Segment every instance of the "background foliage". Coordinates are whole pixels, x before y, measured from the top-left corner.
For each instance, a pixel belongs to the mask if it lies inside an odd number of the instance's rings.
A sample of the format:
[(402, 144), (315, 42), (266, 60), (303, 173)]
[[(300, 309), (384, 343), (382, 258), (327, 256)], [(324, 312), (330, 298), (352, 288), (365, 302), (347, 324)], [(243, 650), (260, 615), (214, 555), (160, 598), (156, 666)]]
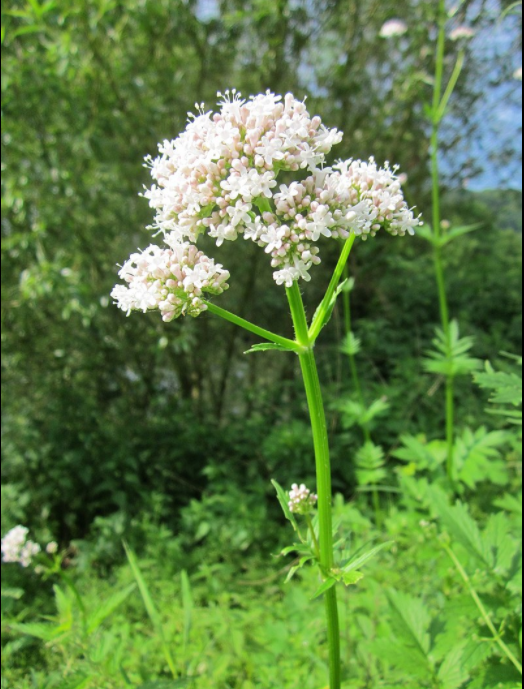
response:
[[(211, 317), (164, 326), (156, 314), (124, 318), (108, 300), (118, 262), (147, 241), (151, 211), (137, 194), (149, 178), (140, 161), (161, 139), (177, 135), (195, 101), (212, 104), (217, 90), (235, 87), (247, 94), (267, 89), (308, 94), (311, 108), (347, 133), (339, 155), (395, 160), (409, 176), (408, 195), (429, 218), (428, 125), (424, 104), (430, 99), (436, 3), (417, 0), (397, 4), (373, 0), (126, 1), (110, 0), (13, 0), (2, 4), (2, 422), (2, 531), (24, 522), (44, 538), (55, 535), (76, 564), (89, 605), (132, 581), (120, 542), (125, 536), (142, 557), (144, 570), (165, 613), (166, 632), (181, 650), (180, 673), (204, 677), (196, 687), (320, 687), (326, 671), (314, 648), (322, 633), (321, 612), (305, 605), (315, 585), (305, 574), (302, 586), (284, 591), (275, 575), (285, 564), (268, 558), (280, 548), (280, 515), (269, 481), (314, 480), (306, 405), (293, 358), (268, 353), (243, 358), (250, 337)], [(441, 382), (424, 374), (423, 361), (439, 319), (430, 249), (421, 239), (399, 242), (385, 236), (359, 246), (352, 260), (354, 327), (363, 344), (358, 359), (368, 400), (386, 398), (390, 409), (372, 422), (374, 444), (384, 450), (363, 452), (361, 434), (343, 410), (351, 391), (347, 356), (340, 350), (344, 319), (337, 313), (319, 346), (323, 380), (328, 390), (336, 486), (341, 518), (359, 544), (378, 536), (368, 486), (382, 481), (403, 493), (384, 495), (381, 535), (398, 541), (358, 594), (347, 597), (347, 676), (360, 678), (352, 686), (416, 686), (489, 687), (506, 678), (510, 689), (518, 679), (493, 650), (464, 664), (449, 658), (456, 640), (486, 633), (445, 550), (435, 546), (440, 524), (424, 497), (427, 484), (440, 480), (442, 426)], [(471, 46), (444, 138), (445, 214), (454, 225), (482, 223), (481, 230), (456, 242), (446, 256), (451, 309), (464, 335), (475, 336), (474, 357), (491, 361), (507, 375), (519, 375), (500, 352), (521, 352), (521, 193), (511, 176), (519, 157), (514, 127), (500, 131), (488, 114), (494, 102), (519, 103), (520, 89), (512, 74), (519, 63), (521, 15), (518, 9), (501, 18), (511, 1), (466, 0), (456, 20), (471, 23), (483, 37), (504, 33), (506, 39)], [(9, 673), (6, 686), (79, 687), (90, 666), (98, 668), (98, 687), (123, 687), (120, 660), (132, 683), (163, 678), (162, 658), (136, 595), (131, 593), (107, 628), (80, 642), (73, 636), (48, 649), (8, 629), (2, 662)], [(521, 488), (518, 431), (506, 429), (505, 418), (487, 413), (488, 396), (468, 378), (459, 380), (459, 439), (464, 465), (462, 494), (488, 540), (492, 513), (500, 513), (504, 532), (518, 541), (518, 505), (510, 500)], [(289, 314), (260, 251), (238, 244), (221, 248), (220, 258), (235, 278), (221, 305), (290, 335)], [(506, 562), (488, 562), (477, 575), (474, 554), (460, 541), (458, 551), (510, 637), (518, 625), (513, 573)], [(9, 570), (14, 591), (25, 590), (4, 600), (10, 624), (52, 610), (53, 591), (29, 575)], [(397, 609), (412, 610), (429, 669), (423, 678), (385, 653), (383, 640), (395, 633), (409, 655), (414, 632), (394, 618)], [(172, 584), (184, 569), (191, 575), (194, 611), (191, 638), (181, 626), (189, 599), (172, 601)], [(305, 299), (314, 308), (336, 259), (337, 247), (327, 247)], [(383, 21), (399, 15), (410, 23), (411, 31), (394, 45), (377, 37)], [(491, 171), (504, 188), (480, 192), (464, 189), (464, 182)], [(60, 615), (76, 626), (74, 602), (56, 594)], [(495, 135), (498, 146), (482, 150), (483, 141)], [(450, 69), (459, 46), (448, 43)], [(67, 686), (60, 668), (67, 657)], [(449, 668), (463, 668), (456, 678)]]

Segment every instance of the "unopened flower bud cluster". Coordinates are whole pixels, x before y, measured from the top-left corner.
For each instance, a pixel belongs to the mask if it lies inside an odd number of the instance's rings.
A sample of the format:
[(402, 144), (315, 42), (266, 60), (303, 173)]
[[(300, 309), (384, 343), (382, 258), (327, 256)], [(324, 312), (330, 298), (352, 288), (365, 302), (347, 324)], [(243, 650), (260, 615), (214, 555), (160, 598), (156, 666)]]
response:
[(219, 295), (228, 289), (229, 273), (188, 242), (178, 243), (172, 233), (165, 238), (167, 247), (163, 248), (153, 244), (141, 253), (133, 254), (120, 270), (119, 275), (128, 285), (117, 285), (113, 290), (112, 295), (120, 308), (129, 313), (133, 310), (140, 310), (144, 312), (151, 309), (159, 309), (164, 321), (168, 322), (182, 315), (197, 316), (208, 308), (202, 298), (204, 293)]
[(289, 508), (292, 513), (305, 515), (309, 514), (318, 502), (318, 496), (314, 494), (303, 484), (302, 485), (294, 484), (289, 494)]
[[(201, 234), (207, 234), (215, 239), (218, 246), (241, 237), (256, 242), (270, 255), (276, 283), (289, 287), (299, 279), (309, 280), (312, 266), (320, 263), (318, 241), (322, 238), (346, 238), (351, 232), (364, 237), (375, 234), (381, 228), (398, 235), (412, 233), (419, 222), (405, 203), (395, 169), (378, 167), (373, 159), (366, 163), (349, 161), (332, 168), (325, 167), (325, 157), (343, 137), (336, 129), (326, 129), (319, 117), (311, 117), (304, 103), (288, 93), (284, 98), (268, 92), (246, 100), (234, 91), (221, 97), (219, 113), (205, 112), (201, 105), (198, 116), (192, 116), (184, 133), (173, 141), (164, 141), (159, 147), (160, 157), (146, 159), (155, 183), (144, 194), (157, 215), (151, 228), (164, 234), (169, 250), (149, 247), (140, 259), (136, 253), (119, 273), (129, 287), (116, 287), (112, 295), (124, 311), (159, 309), (165, 321), (183, 315), (198, 315), (205, 308), (201, 293), (219, 294), (226, 288), (227, 272), (202, 254), (185, 265), (181, 263)], [(280, 173), (295, 173), (299, 180), (288, 185), (278, 183)], [(179, 276), (187, 268), (207, 275), (194, 286), (190, 274)]]
[(28, 539), (29, 530), (25, 527), (21, 526), (17, 526), (7, 533), (1, 542), (2, 561), (6, 563), (14, 563), (19, 564), (25, 568), (30, 566), (35, 556), (41, 552), (41, 546)]

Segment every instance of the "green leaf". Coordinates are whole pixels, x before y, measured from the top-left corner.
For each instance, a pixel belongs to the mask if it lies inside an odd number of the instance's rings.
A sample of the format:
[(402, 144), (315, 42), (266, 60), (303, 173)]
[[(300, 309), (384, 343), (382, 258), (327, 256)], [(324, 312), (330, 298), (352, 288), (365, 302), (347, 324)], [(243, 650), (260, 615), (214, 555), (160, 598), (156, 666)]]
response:
[(394, 545), (394, 541), (390, 541), (375, 547), (370, 550), (366, 551), (366, 546), (365, 546), (352, 556), (346, 564), (342, 567), (342, 571), (346, 574), (350, 572), (361, 568), (365, 564), (375, 557), (379, 553), (385, 549)]
[(107, 618), (130, 596), (132, 592), (136, 590), (136, 584), (133, 584), (121, 591), (117, 592), (112, 596), (103, 602), (101, 604), (88, 618), (87, 623), (88, 633), (90, 634), (94, 633)]
[(468, 352), (474, 347), (474, 340), (470, 337), (461, 338), (458, 322), (453, 320), (450, 326), (449, 339), (442, 329), (438, 328), (436, 331), (436, 337), (433, 341), (435, 350), (427, 352), (428, 359), (424, 360), (424, 367), (427, 372), (453, 378), (456, 377), (470, 374), (480, 368), (482, 364), (479, 360), (468, 356)]
[(191, 680), (189, 679), (182, 679), (178, 680), (172, 680), (162, 681), (148, 682), (145, 684), (139, 685), (138, 689), (179, 689), (183, 687), (189, 687)]
[(187, 648), (189, 644), (193, 621), (193, 599), (191, 585), (189, 577), (186, 571), (184, 569), (181, 574), (182, 599), (184, 614), (184, 647)]
[[(320, 332), (330, 321), (332, 317), (337, 300), (339, 296), (342, 292), (346, 291), (347, 286), (351, 278), (348, 278), (339, 284), (339, 285), (332, 297), (322, 321), (320, 325)], [(312, 323), (316, 323), (317, 318), (321, 312), (322, 305), (321, 303), (315, 312)]]
[(247, 350), (244, 354), (248, 354), (269, 351), (294, 352), (294, 350), (284, 345), (272, 343), (261, 343), (263, 344), (254, 345), (251, 349)]
[(23, 589), (11, 588), (1, 589), (1, 597), (8, 599), (19, 600), (23, 597), (25, 593)]
[(463, 668), (463, 657), (464, 645), (458, 645), (448, 655), (441, 666), (438, 673), (438, 678), (441, 683), (441, 689), (459, 689), (470, 678), (469, 673)]
[(306, 564), (314, 559), (313, 555), (302, 557), (298, 565), (292, 567), (285, 581), (286, 584), (290, 582), (294, 577)]
[(346, 587), (350, 586), (355, 585), (361, 581), (364, 577), (364, 573), (357, 570), (353, 570), (349, 572), (344, 572), (342, 576), (342, 581)]
[(459, 479), (472, 489), (480, 482), (489, 481), (497, 485), (506, 485), (509, 480), (509, 476), (506, 464), (502, 459), (501, 449), (507, 444), (510, 437), (508, 433), (504, 431), (488, 432), (484, 426), (474, 432), (469, 429), (465, 430), (461, 437), (457, 439), (455, 446), (455, 458)]
[(167, 644), (161, 619), (139, 566), (136, 556), (124, 541), (124, 546), (129, 563), (134, 576), (139, 588), (145, 607), (157, 635), (160, 640), (166, 661), (173, 675), (176, 675), (176, 668), (174, 660), (169, 647)]
[(50, 623), (28, 623), (24, 624), (16, 624), (10, 625), (10, 629), (22, 635), (27, 636), (34, 637), (46, 642), (51, 642), (63, 635), (62, 630)]
[(445, 233), (441, 238), (440, 246), (444, 246), (448, 244), (458, 238), (476, 231), (483, 227), (483, 223), (477, 223), (471, 225), (454, 228)]
[(429, 493), (431, 502), (442, 520), (451, 537), (465, 547), (472, 556), (480, 561), (489, 568), (490, 564), (486, 556), (484, 545), (480, 531), (477, 524), (470, 515), (467, 506), (459, 502), (453, 507), (449, 505), (447, 497), (441, 490), (435, 487), (429, 487)]
[(428, 470), (433, 472), (441, 466), (446, 461), (447, 453), (447, 448), (446, 443), (439, 441), (435, 441), (428, 443), (424, 437), (417, 437), (409, 435), (402, 435), (401, 442), (405, 446), (392, 452), (392, 456), (403, 461), (416, 465), (418, 470)]
[(292, 525), (295, 531), (299, 534), (299, 529), (298, 524), (294, 515), (291, 511), (289, 507), (289, 496), (280, 485), (274, 480), (272, 480), (272, 483), (277, 492), (278, 499), (281, 505), (283, 511), (286, 518)]
[(340, 348), (341, 352), (349, 356), (355, 356), (362, 350), (361, 340), (355, 336), (354, 332), (350, 332), (344, 339)]
[(431, 645), (429, 629), (431, 618), (428, 610), (421, 600), (412, 598), (408, 595), (392, 590), (387, 594), (393, 615), (393, 623), (399, 638), (426, 667), (430, 667), (429, 656)]
[(91, 683), (94, 678), (93, 676), (87, 676), (83, 675), (81, 676), (76, 676), (67, 680), (59, 685), (58, 689), (86, 689)]
[(338, 581), (335, 577), (331, 577), (324, 581), (311, 599), (313, 601), (323, 596), (335, 586), (337, 585)]

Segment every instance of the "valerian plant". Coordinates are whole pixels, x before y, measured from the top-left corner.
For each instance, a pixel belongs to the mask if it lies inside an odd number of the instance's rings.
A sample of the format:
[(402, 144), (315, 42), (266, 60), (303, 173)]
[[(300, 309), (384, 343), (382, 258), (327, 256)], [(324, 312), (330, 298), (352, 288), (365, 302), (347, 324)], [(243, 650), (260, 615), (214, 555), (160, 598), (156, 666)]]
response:
[[(196, 317), (206, 310), (266, 340), (249, 351), (253, 352), (272, 350), (294, 353), (299, 357), (310, 413), (316, 460), (318, 497), (303, 486), (294, 486), (289, 495), (275, 483), (284, 512), (301, 538), (288, 552), (299, 552), (301, 565), (311, 562), (318, 566), (322, 582), (315, 597), (324, 596), (326, 606), (331, 689), (340, 689), (342, 683), (339, 620), (336, 583), (354, 584), (361, 578), (360, 567), (383, 547), (351, 554), (335, 541), (332, 513), (332, 488), (329, 445), (323, 399), (314, 351), (316, 341), (330, 319), (342, 287), (341, 282), (350, 253), (357, 237), (366, 239), (383, 229), (396, 236), (413, 235), (420, 222), (404, 199), (396, 168), (378, 166), (373, 158), (368, 161), (346, 160), (328, 168), (325, 157), (342, 139), (342, 133), (324, 126), (320, 117), (310, 117), (305, 103), (288, 94), (284, 98), (268, 92), (246, 100), (234, 91), (221, 96), (218, 113), (207, 112), (202, 104), (191, 118), (185, 132), (175, 140), (161, 143), (159, 157), (146, 159), (155, 183), (144, 193), (157, 215), (151, 228), (163, 237), (163, 245), (154, 245), (134, 255), (121, 267), (120, 276), (127, 284), (116, 286), (111, 296), (125, 312), (159, 310), (165, 323), (184, 315)], [(208, 300), (228, 290), (229, 272), (195, 247), (201, 235), (213, 237), (218, 245), (241, 238), (257, 243), (269, 256), (275, 282), (286, 289), (296, 337), (290, 340), (232, 314)], [(343, 249), (324, 297), (310, 323), (307, 318), (299, 283), (311, 281), (311, 269), (320, 262), (320, 239), (344, 240)], [(296, 516), (306, 519), (309, 537), (302, 536)], [(313, 508), (318, 499), (318, 515), (313, 518)], [(278, 179), (285, 172), (287, 184)]]

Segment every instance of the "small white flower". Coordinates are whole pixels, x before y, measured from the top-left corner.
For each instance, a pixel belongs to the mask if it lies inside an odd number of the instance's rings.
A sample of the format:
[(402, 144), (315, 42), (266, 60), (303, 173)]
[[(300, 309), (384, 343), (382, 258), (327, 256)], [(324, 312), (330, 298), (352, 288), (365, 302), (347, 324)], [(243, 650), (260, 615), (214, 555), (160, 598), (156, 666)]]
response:
[(46, 553), (50, 555), (55, 555), (58, 551), (58, 543), (54, 542), (50, 542), (46, 547)]
[(451, 40), (456, 42), (464, 40), (469, 40), (473, 39), (476, 35), (476, 31), (472, 28), (467, 26), (459, 26), (451, 32), (450, 36)]
[(289, 494), (289, 501), (288, 505), (291, 512), (293, 513), (306, 515), (310, 513), (318, 501), (318, 496), (314, 494), (303, 484), (302, 485), (294, 484)]
[(26, 527), (18, 526), (13, 529), (2, 539), (1, 543), (2, 561), (6, 563), (16, 563), (21, 565), (25, 568), (30, 566), (33, 559), (41, 550), (39, 545), (27, 539), (29, 531)]
[(408, 32), (409, 28), (407, 24), (403, 21), (399, 19), (394, 19), (386, 22), (382, 27), (380, 33), (381, 38), (389, 38), (400, 37), (404, 35)]

